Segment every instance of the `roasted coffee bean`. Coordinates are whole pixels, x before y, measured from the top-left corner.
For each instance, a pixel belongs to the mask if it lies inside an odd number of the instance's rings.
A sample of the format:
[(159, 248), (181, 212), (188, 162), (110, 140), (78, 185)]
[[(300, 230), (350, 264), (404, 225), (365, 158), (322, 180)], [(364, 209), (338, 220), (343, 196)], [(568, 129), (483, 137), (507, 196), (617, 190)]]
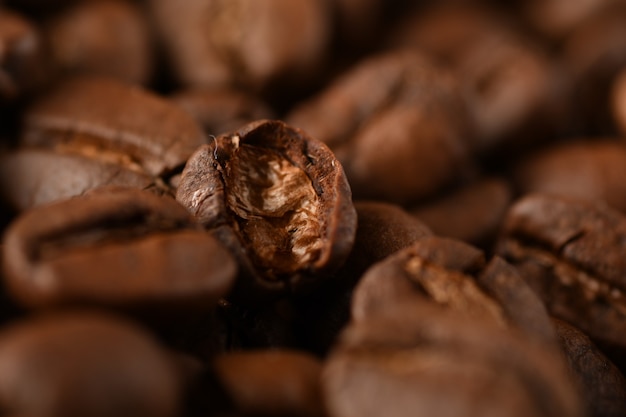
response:
[(0, 156), (0, 192), (4, 200), (15, 210), (20, 212), (33, 207), (83, 194), (92, 189), (107, 185), (132, 187), (140, 189), (160, 189), (154, 178), (140, 171), (134, 170), (119, 164), (112, 163), (78, 154), (57, 152), (45, 149), (24, 148)]
[(6, 9), (0, 8), (0, 65), (0, 105), (3, 101), (14, 99), (36, 86), (44, 79), (45, 75), (42, 67), (45, 63), (45, 59), (40, 31), (37, 27), (22, 16)]
[(180, 408), (180, 381), (168, 356), (144, 330), (121, 319), (87, 311), (68, 313), (25, 319), (2, 329), (0, 336), (0, 406), (7, 414), (38, 417), (82, 417), (86, 416), (117, 417), (176, 417)]
[(344, 262), (353, 244), (356, 226), (356, 214), (351, 199), (351, 192), (342, 167), (328, 148), (302, 131), (291, 127), (280, 121), (261, 120), (247, 125), (235, 132), (217, 137), (213, 142), (198, 149), (187, 162), (177, 192), (177, 198), (206, 228), (211, 229), (233, 251), (247, 277), (238, 281), (241, 290), (248, 286), (256, 287), (255, 292), (246, 295), (255, 299), (258, 291), (302, 290), (313, 285)]
[(499, 257), (494, 257), (488, 264), (482, 251), (460, 241), (432, 236), (423, 238), (412, 245), (392, 255), (371, 267), (364, 275), (354, 290), (352, 302), (352, 320), (366, 322), (397, 303), (417, 303), (436, 302), (475, 320), (489, 322), (503, 328), (517, 327), (538, 339), (552, 344), (554, 335), (544, 306), (516, 270)]
[(452, 66), (468, 99), (468, 108), (475, 124), (478, 148), (484, 152), (510, 146), (528, 146), (528, 142), (547, 136), (560, 123), (559, 104), (565, 91), (561, 90), (560, 80), (552, 62), (539, 47), (514, 29), (507, 16), (485, 7), (444, 3), (433, 7), (425, 12), (417, 13), (413, 19), (408, 20), (395, 38), (395, 45), (409, 46), (430, 52)]
[(575, 388), (569, 381), (565, 364), (557, 351), (515, 332), (506, 332), (483, 321), (470, 318), (431, 303), (421, 304), (395, 304), (370, 320), (353, 323), (344, 330), (336, 347), (325, 362), (322, 385), (329, 413), (332, 417), (371, 416), (390, 416), (394, 417), (424, 415), (436, 417), (501, 415), (506, 416), (584, 416)]
[(429, 57), (407, 51), (395, 51), (369, 58), (349, 70), (317, 96), (295, 108), (287, 118), (292, 125), (302, 128), (331, 147), (343, 165), (356, 198), (385, 200), (397, 203), (407, 203), (431, 195), (468, 172), (472, 135), (467, 123), (466, 110), (455, 81), (445, 69), (437, 66)]
[(214, 308), (218, 299), (226, 295), (233, 283), (236, 273), (236, 265), (225, 248), (209, 235), (196, 227), (185, 209), (172, 199), (133, 189), (106, 189), (83, 196), (36, 208), (24, 213), (10, 225), (4, 237), (5, 283), (13, 296), (23, 305), (33, 308), (44, 308), (81, 304), (100, 305), (148, 314), (172, 311), (207, 311)]
[(580, 387), (582, 396), (585, 400), (589, 416), (598, 417), (616, 417), (626, 415), (626, 380), (619, 370), (593, 343), (586, 335), (574, 327), (561, 320), (553, 319), (554, 327), (559, 338), (561, 347), (566, 357), (574, 378)]
[(558, 0), (533, 0), (519, 2), (526, 19), (532, 26), (536, 30), (545, 36), (558, 40), (561, 40), (585, 22), (609, 6), (619, 2), (614, 0), (577, 0), (565, 2)]
[(144, 84), (148, 82), (152, 69), (152, 47), (147, 22), (136, 5), (127, 1), (115, 0), (88, 1), (77, 5), (56, 16), (48, 23), (45, 34), (50, 46), (53, 63), (62, 73), (87, 73), (111, 76), (129, 82)]
[(625, 289), (626, 267), (625, 247), (626, 243), (626, 217), (600, 202), (592, 202), (562, 197), (536, 194), (524, 197), (513, 205), (506, 216), (501, 237), (497, 249), (498, 253), (520, 268), (526, 280), (543, 300), (551, 314), (578, 327), (604, 348), (603, 344), (624, 350), (626, 346), (626, 312), (623, 295)]
[(200, 0), (186, 1), (182, 4), (175, 0), (151, 0), (150, 4), (159, 30), (176, 73), (181, 82), (186, 85), (213, 87), (239, 85), (255, 91), (266, 90), (269, 86), (286, 85), (295, 88), (316, 73), (325, 54), (330, 38), (330, 12), (325, 2), (314, 0), (275, 0), (263, 2), (244, 0)]
[(626, 143), (620, 140), (594, 139), (595, 140), (570, 142), (554, 145), (535, 152), (519, 162), (513, 174), (516, 187), (520, 193), (543, 193), (566, 196), (594, 201), (604, 201), (616, 209), (626, 212), (626, 184), (624, 180), (626, 176)]
[(616, 6), (608, 9), (590, 19), (580, 26), (565, 40), (561, 59), (563, 63), (565, 77), (571, 78), (572, 92), (569, 101), (573, 108), (572, 122), (578, 124), (577, 129), (585, 135), (612, 135), (616, 131), (610, 111), (610, 97), (613, 80), (626, 65), (626, 9), (620, 1)]
[(173, 94), (170, 99), (181, 107), (195, 118), (207, 134), (215, 136), (228, 133), (246, 124), (256, 120), (273, 118), (274, 114), (272, 110), (260, 100), (250, 95), (234, 90), (221, 89), (217, 90), (207, 89), (186, 89)]
[(107, 160), (154, 176), (168, 174), (181, 167), (196, 148), (206, 142), (206, 138), (198, 124), (185, 112), (173, 104), (145, 90), (110, 78), (98, 77), (77, 77), (62, 83), (36, 101), (25, 113), (21, 144), (54, 149), (60, 152), (78, 153), (97, 159)]
[(252, 416), (287, 416), (322, 417), (326, 415), (324, 411), (320, 379), (322, 366), (321, 361), (307, 353), (291, 350), (254, 350), (252, 351), (228, 353), (215, 357), (212, 362), (212, 367), (227, 396), (232, 402), (235, 410), (245, 415)]
[(436, 235), (460, 240), (486, 248), (490, 247), (508, 207), (512, 203), (513, 192), (512, 188), (506, 180), (499, 178), (486, 178), (455, 189), (439, 198), (431, 200), (410, 209), (410, 213), (426, 224)]

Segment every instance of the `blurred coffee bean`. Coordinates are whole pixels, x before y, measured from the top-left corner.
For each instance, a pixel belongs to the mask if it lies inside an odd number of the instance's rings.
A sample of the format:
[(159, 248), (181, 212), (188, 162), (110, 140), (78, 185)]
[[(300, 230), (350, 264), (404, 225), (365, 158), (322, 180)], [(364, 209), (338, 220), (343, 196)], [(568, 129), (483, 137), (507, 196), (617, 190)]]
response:
[(186, 113), (175, 105), (139, 87), (129, 85), (111, 78), (97, 77), (76, 77), (60, 84), (37, 100), (25, 112), (21, 144), (80, 154), (94, 158), (107, 160), (139, 170), (154, 176), (169, 174), (183, 166), (187, 159), (196, 148), (207, 141), (200, 126)]
[(468, 100), (468, 107), (476, 126), (477, 144), (481, 151), (488, 151), (513, 144), (517, 146), (519, 142), (528, 146), (528, 142), (547, 136), (560, 122), (561, 86), (552, 60), (534, 43), (516, 29), (512, 19), (489, 8), (466, 4), (446, 3), (442, 6), (435, 6), (408, 19), (394, 37), (394, 45), (407, 46), (427, 51), (450, 65), (454, 70)]
[(252, 121), (273, 118), (274, 113), (265, 103), (251, 95), (235, 90), (222, 89), (218, 90), (208, 89), (185, 89), (174, 94), (169, 98), (194, 117), (208, 135), (215, 136), (233, 131)]
[(176, 0), (150, 0), (150, 4), (160, 34), (179, 80), (186, 86), (220, 87), (237, 85), (259, 92), (281, 87), (298, 88), (319, 70), (330, 40), (331, 16), (326, 2), (315, 0), (275, 0), (260, 2), (252, 0), (190, 0), (183, 3)]
[(42, 82), (45, 76), (45, 59), (40, 30), (26, 18), (16, 13), (6, 9), (0, 8), (0, 103), (14, 99), (35, 87)]
[(626, 380), (618, 369), (593, 343), (586, 335), (574, 327), (561, 320), (553, 319), (554, 327), (559, 338), (562, 349), (566, 357), (573, 376), (581, 388), (581, 394), (585, 401), (589, 416), (598, 417), (618, 417), (626, 414)]
[(604, 349), (605, 345), (623, 351), (626, 347), (626, 312), (623, 294), (626, 287), (626, 258), (624, 254), (626, 242), (626, 217), (602, 203), (548, 195), (534, 194), (522, 198), (511, 207), (504, 222), (502, 235), (497, 248), (498, 253), (520, 268), (526, 280), (543, 300), (551, 314), (572, 324), (582, 330)]
[(235, 410), (247, 416), (287, 416), (320, 417), (326, 416), (321, 395), (321, 361), (306, 353), (292, 350), (254, 350), (252, 351), (228, 353), (213, 358), (212, 366), (227, 395), (233, 403)]
[(513, 267), (496, 256), (487, 264), (483, 252), (460, 241), (432, 236), (423, 238), (371, 267), (362, 277), (355, 289), (352, 301), (352, 320), (366, 322), (397, 303), (410, 303), (421, 304), (434, 301), (475, 320), (492, 323), (503, 328), (518, 327), (537, 339), (552, 343), (554, 336), (546, 311), (541, 301), (524, 281), (522, 277)]
[(135, 170), (131, 167), (98, 159), (85, 156), (78, 154), (51, 151), (47, 149), (22, 148), (0, 156), (0, 193), (5, 201), (15, 210), (19, 212), (40, 205), (81, 195), (90, 190), (106, 185), (131, 187), (141, 189), (161, 189), (156, 184), (154, 178), (141, 171)]
[(499, 178), (486, 178), (461, 187), (443, 195), (442, 197), (431, 200), (410, 209), (410, 213), (426, 224), (436, 235), (460, 240), (486, 248), (490, 247), (506, 211), (512, 200), (512, 188), (506, 180)]
[(295, 108), (287, 118), (292, 125), (302, 128), (331, 147), (343, 165), (356, 198), (385, 200), (397, 203), (408, 203), (430, 195), (468, 173), (472, 137), (463, 100), (450, 73), (434, 64), (428, 57), (408, 51), (395, 51), (367, 58), (345, 73), (315, 97)]
[(621, 0), (571, 0), (567, 1), (559, 0), (531, 0), (529, 1), (521, 1), (520, 4), (525, 17), (532, 27), (543, 35), (553, 39), (560, 40), (598, 13), (609, 6), (617, 3)]
[(573, 122), (578, 124), (582, 135), (612, 135), (616, 132), (610, 109), (610, 94), (613, 81), (621, 69), (626, 68), (626, 7), (613, 7), (587, 21), (566, 38), (563, 48), (562, 58), (565, 76), (571, 78), (573, 87), (572, 96), (569, 101), (573, 108)]
[(249, 124), (232, 133), (219, 136), (211, 143), (201, 147), (191, 156), (183, 172), (176, 197), (207, 229), (211, 229), (234, 254), (242, 268), (243, 277), (238, 281), (240, 295), (254, 300), (264, 292), (301, 291), (313, 286), (343, 263), (353, 245), (356, 226), (356, 214), (351, 199), (350, 188), (341, 166), (327, 147), (304, 132), (279, 121), (260, 120)]
[(87, 195), (36, 208), (24, 213), (10, 225), (4, 237), (5, 283), (12, 295), (23, 305), (33, 308), (45, 308), (69, 305), (98, 305), (122, 309), (148, 315), (172, 312), (207, 311), (214, 308), (218, 299), (226, 295), (233, 284), (237, 268), (229, 253), (212, 237), (196, 227), (185, 209), (172, 199), (137, 190), (112, 188), (93, 192)]
[(593, 201), (604, 201), (616, 209), (626, 213), (626, 184), (624, 180), (626, 176), (626, 145), (623, 141), (604, 139), (595, 139), (587, 141), (578, 141), (562, 143), (538, 150), (518, 163), (514, 171), (514, 180), (519, 193), (543, 193), (566, 196)]
[(87, 73), (110, 76), (132, 83), (145, 84), (149, 81), (152, 70), (152, 46), (147, 22), (138, 6), (128, 1), (112, 0), (84, 2), (55, 15), (46, 27), (45, 35), (50, 45), (54, 65), (65, 74)]
[(117, 318), (85, 311), (24, 319), (2, 329), (0, 335), (0, 407), (13, 415), (40, 417), (79, 417), (90, 416), (113, 417), (174, 417), (179, 415), (180, 395), (180, 383), (168, 356), (144, 330)]
[(333, 417), (361, 416), (366, 417), (384, 415), (394, 417), (424, 415), (436, 417), (501, 415), (506, 416), (584, 416), (576, 389), (569, 381), (566, 367), (558, 352), (512, 331), (506, 332), (483, 321), (474, 319), (429, 303), (421, 305), (399, 303), (368, 320), (353, 323), (344, 330), (338, 343), (324, 365), (322, 385), (329, 413)]

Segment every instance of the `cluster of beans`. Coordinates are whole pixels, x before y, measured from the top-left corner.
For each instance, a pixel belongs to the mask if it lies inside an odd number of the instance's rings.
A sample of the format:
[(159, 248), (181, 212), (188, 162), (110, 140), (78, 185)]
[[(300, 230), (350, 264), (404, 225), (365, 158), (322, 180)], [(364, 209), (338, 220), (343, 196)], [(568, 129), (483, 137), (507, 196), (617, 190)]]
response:
[(518, 0), (507, 3), (485, 0), (0, 0), (0, 415), (30, 417), (479, 417), (618, 417), (626, 413), (626, 0)]

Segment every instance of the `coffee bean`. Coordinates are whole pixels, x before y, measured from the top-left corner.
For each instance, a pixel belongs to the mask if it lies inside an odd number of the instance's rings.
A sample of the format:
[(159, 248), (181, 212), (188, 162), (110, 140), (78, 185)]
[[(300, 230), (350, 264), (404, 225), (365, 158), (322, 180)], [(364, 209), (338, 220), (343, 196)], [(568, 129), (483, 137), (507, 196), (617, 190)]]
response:
[(595, 140), (568, 142), (551, 146), (535, 152), (524, 159), (516, 166), (514, 173), (514, 179), (518, 189), (522, 194), (531, 193), (546, 193), (554, 195), (560, 195), (593, 201), (604, 201), (616, 209), (626, 212), (626, 185), (623, 180), (626, 175), (626, 144), (618, 140), (598, 139)]
[(49, 42), (54, 65), (63, 73), (87, 73), (111, 76), (129, 82), (144, 84), (148, 83), (152, 70), (152, 47), (147, 22), (138, 7), (130, 2), (117, 0), (104, 0), (106, 1), (85, 2), (72, 7), (57, 15), (47, 24), (45, 35)]
[(224, 387), (236, 410), (246, 415), (292, 416), (325, 417), (320, 380), (322, 366), (320, 361), (307, 353), (289, 350), (253, 350), (253, 351), (229, 353), (218, 356), (213, 360), (212, 365), (218, 379)]
[(236, 273), (236, 265), (226, 250), (213, 238), (196, 227), (184, 208), (172, 199), (133, 189), (107, 189), (27, 211), (11, 224), (4, 237), (4, 264), (7, 286), (19, 303), (32, 308), (47, 308), (69, 305), (98, 305), (150, 314), (171, 311), (207, 311), (213, 309), (219, 298), (226, 295), (233, 283)]
[(554, 335), (544, 306), (516, 270), (500, 258), (495, 257), (486, 263), (484, 254), (479, 250), (462, 242), (433, 236), (423, 238), (371, 267), (363, 276), (354, 291), (352, 302), (352, 320), (357, 321), (367, 321), (394, 305), (400, 303), (421, 303), (436, 302), (475, 320), (489, 322), (503, 328), (515, 327), (523, 330), (534, 337), (547, 343), (554, 343)]
[(574, 386), (570, 383), (565, 365), (558, 351), (515, 332), (506, 332), (490, 323), (470, 318), (431, 303), (417, 304), (399, 303), (366, 320), (353, 323), (344, 330), (336, 346), (325, 363), (322, 382), (323, 390), (330, 415), (338, 417), (351, 416), (412, 416), (416, 415), (443, 416), (473, 416), (496, 415), (519, 416), (582, 416), (583, 412)]
[(40, 205), (81, 195), (89, 190), (104, 186), (122, 186), (146, 189), (153, 187), (159, 189), (154, 178), (140, 171), (135, 170), (130, 167), (77, 154), (57, 152), (46, 149), (24, 148), (0, 156), (0, 188), (3, 198), (14, 209), (19, 212)]
[(331, 147), (343, 165), (356, 198), (384, 200), (397, 203), (408, 203), (431, 195), (468, 172), (472, 135), (467, 125), (466, 109), (451, 74), (423, 55), (406, 51), (389, 52), (366, 59), (349, 70), (317, 96), (295, 108), (287, 118), (292, 125), (302, 128)]
[(525, 278), (542, 299), (552, 315), (571, 323), (582, 330), (594, 340), (623, 350), (626, 345), (625, 337), (626, 321), (623, 296), (626, 259), (623, 255), (626, 242), (626, 220), (623, 215), (600, 202), (592, 202), (548, 195), (535, 194), (524, 197), (513, 205), (507, 214), (497, 252), (521, 269)]
[(583, 332), (561, 320), (553, 319), (554, 327), (559, 338), (561, 347), (566, 357), (574, 378), (581, 388), (581, 395), (585, 400), (589, 416), (623, 416), (626, 412), (626, 380), (619, 370), (593, 343)]
[(327, 147), (301, 131), (278, 121), (261, 120), (247, 125), (235, 132), (217, 137), (213, 143), (200, 147), (190, 158), (184, 170), (176, 197), (207, 229), (215, 229), (215, 234), (233, 251), (248, 278), (237, 282), (242, 288), (249, 285), (273, 291), (300, 290), (315, 284), (325, 274), (338, 268), (345, 260), (353, 244), (356, 225), (356, 215), (351, 199), (350, 189), (341, 166)]
[(0, 406), (8, 412), (18, 415), (44, 417), (73, 417), (86, 416), (135, 417), (144, 416), (173, 417), (178, 415), (180, 404), (180, 384), (173, 365), (167, 355), (144, 330), (122, 319), (88, 311), (78, 311), (21, 320), (0, 331)]
[(155, 176), (167, 174), (181, 167), (196, 148), (207, 141), (201, 129), (190, 116), (173, 104), (141, 88), (132, 86), (110, 78), (98, 77), (77, 77), (60, 84), (37, 100), (25, 113), (21, 144), (55, 149), (59, 151), (76, 153), (109, 160)]

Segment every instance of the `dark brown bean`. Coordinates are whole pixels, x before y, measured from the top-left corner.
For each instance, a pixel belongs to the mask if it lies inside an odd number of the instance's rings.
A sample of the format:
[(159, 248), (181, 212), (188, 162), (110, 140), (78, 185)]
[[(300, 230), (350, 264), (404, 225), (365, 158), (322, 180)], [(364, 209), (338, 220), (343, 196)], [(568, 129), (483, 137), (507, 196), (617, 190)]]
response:
[(209, 229), (216, 229), (215, 233), (233, 250), (249, 278), (239, 281), (241, 286), (253, 285), (273, 291), (302, 290), (337, 268), (344, 262), (353, 244), (356, 226), (356, 217), (349, 186), (341, 166), (327, 147), (301, 131), (278, 121), (261, 120), (247, 125), (235, 132), (217, 137), (212, 144), (201, 147), (189, 160), (183, 172), (176, 198)]
[(320, 379), (322, 366), (320, 361), (307, 353), (288, 350), (255, 350), (251, 351), (230, 353), (217, 356), (212, 362), (212, 366), (216, 373), (218, 379), (224, 387), (236, 410), (246, 415), (322, 417), (326, 415), (324, 411)]
[(366, 322), (397, 303), (412, 303), (421, 304), (434, 301), (475, 320), (489, 322), (503, 328), (515, 327), (523, 330), (533, 337), (548, 343), (554, 343), (554, 335), (544, 306), (516, 270), (497, 256), (487, 263), (481, 251), (460, 241), (436, 237), (424, 237), (413, 244), (371, 267), (364, 275), (355, 289), (352, 302), (352, 320)]
[(141, 329), (118, 318), (84, 311), (26, 319), (3, 329), (0, 335), (0, 406), (6, 414), (39, 417), (81, 417), (88, 416), (111, 417), (174, 417), (178, 415), (180, 404), (180, 384), (173, 365), (164, 351)]
[(576, 389), (569, 381), (565, 365), (557, 350), (548, 348), (514, 332), (506, 332), (483, 321), (472, 319), (430, 303), (420, 305), (401, 303), (393, 306), (368, 320), (354, 323), (345, 329), (336, 347), (327, 360), (323, 372), (323, 390), (330, 415), (336, 417), (405, 416), (426, 415), (436, 417), (501, 415), (512, 416), (583, 416)]
[(145, 84), (149, 81), (152, 70), (152, 48), (148, 25), (139, 8), (131, 2), (116, 0), (101, 0), (81, 3), (56, 16), (48, 23), (45, 34), (50, 46), (53, 63), (62, 73), (89, 73), (110, 76), (129, 82)]
[(107, 185), (132, 187), (140, 189), (146, 189), (156, 186), (154, 178), (142, 172), (120, 164), (112, 163), (78, 154), (56, 152), (46, 149), (23, 148), (0, 156), (0, 191), (4, 200), (15, 210), (19, 212), (33, 207), (83, 194), (92, 189)]
[(626, 176), (626, 144), (622, 141), (605, 139), (569, 142), (552, 146), (535, 152), (518, 163), (513, 174), (516, 186), (520, 193), (543, 193), (566, 196), (593, 201), (604, 201), (616, 209), (626, 212), (626, 184), (623, 180)]
[(236, 265), (226, 250), (212, 237), (196, 227), (185, 209), (172, 199), (133, 189), (107, 189), (27, 211), (11, 224), (4, 237), (4, 251), (6, 284), (13, 296), (25, 306), (39, 308), (81, 304), (100, 305), (137, 311), (143, 313), (159, 313), (163, 311), (206, 311), (214, 308), (219, 298), (225, 296), (233, 284), (236, 273)]
[(98, 77), (76, 77), (60, 84), (40, 98), (25, 113), (21, 144), (55, 149), (105, 159), (143, 171), (154, 176), (167, 174), (182, 166), (196, 148), (206, 142), (206, 138), (198, 124), (185, 112), (173, 104), (143, 89), (110, 78)]
[(626, 414), (626, 380), (619, 370), (593, 343), (584, 333), (562, 320), (554, 319), (554, 327), (559, 338), (561, 347), (566, 357), (574, 378), (580, 387), (582, 396), (585, 400), (589, 416), (600, 417), (622, 416)]
[(331, 147), (343, 165), (356, 198), (385, 200), (397, 203), (411, 202), (430, 195), (468, 173), (469, 158), (472, 145), (472, 132), (469, 128), (463, 100), (450, 73), (426, 56), (407, 51), (395, 51), (367, 58), (342, 75), (321, 93), (295, 108), (287, 118), (292, 125), (302, 128)]
[(294, 88), (311, 76), (319, 67), (330, 38), (330, 14), (325, 2), (314, 0), (275, 0), (263, 2), (244, 0), (200, 0), (186, 1), (182, 4), (175, 0), (152, 0), (150, 4), (158, 26), (178, 78), (186, 85), (213, 87), (240, 85), (256, 91), (266, 89), (271, 85), (288, 85)]
[(543, 300), (551, 314), (571, 323), (585, 332), (596, 342), (622, 349), (626, 348), (626, 315), (623, 293), (626, 288), (626, 258), (624, 254), (626, 242), (626, 217), (600, 202), (592, 202), (562, 197), (536, 194), (527, 196), (515, 203), (508, 212), (503, 228), (503, 234), (498, 245), (497, 252), (523, 270), (524, 277)]

